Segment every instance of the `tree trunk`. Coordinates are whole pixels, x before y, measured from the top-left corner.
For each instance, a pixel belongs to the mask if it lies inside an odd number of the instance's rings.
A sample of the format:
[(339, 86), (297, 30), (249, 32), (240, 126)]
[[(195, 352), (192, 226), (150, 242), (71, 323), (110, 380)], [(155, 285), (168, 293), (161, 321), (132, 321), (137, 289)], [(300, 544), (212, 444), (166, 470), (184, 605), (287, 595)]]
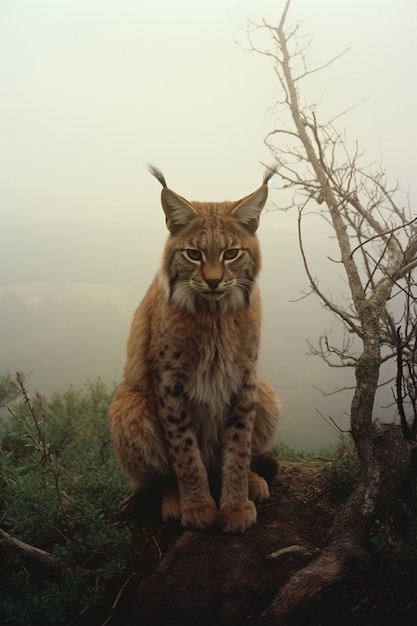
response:
[(330, 542), (317, 557), (306, 566), (297, 572), (282, 586), (277, 595), (267, 608), (264, 614), (265, 619), (280, 623), (288, 617), (304, 611), (313, 600), (318, 598), (327, 588), (342, 580), (348, 575), (353, 560), (357, 560), (365, 553), (364, 546), (370, 519), (378, 508), (388, 504), (409, 473), (411, 465), (410, 448), (404, 439), (399, 427), (391, 424), (370, 428), (368, 441), (371, 458), (363, 467), (355, 490), (335, 516), (332, 527), (332, 537)]
[(409, 444), (405, 441), (401, 428), (392, 424), (382, 425), (373, 421), (373, 406), (378, 383), (380, 363), (380, 344), (378, 334), (378, 316), (374, 307), (365, 303), (361, 311), (361, 323), (366, 330), (364, 338), (364, 348), (355, 368), (356, 384), (351, 407), (351, 428), (357, 451), (360, 465), (359, 479), (355, 490), (338, 512), (333, 521), (330, 543), (317, 558), (300, 570), (281, 588), (276, 597), (266, 610), (265, 617), (281, 622), (285, 618), (303, 610), (328, 587), (333, 585), (348, 575), (352, 561), (361, 557), (364, 553), (367, 534), (370, 520), (377, 510), (390, 502), (410, 471), (411, 467), (411, 452)]

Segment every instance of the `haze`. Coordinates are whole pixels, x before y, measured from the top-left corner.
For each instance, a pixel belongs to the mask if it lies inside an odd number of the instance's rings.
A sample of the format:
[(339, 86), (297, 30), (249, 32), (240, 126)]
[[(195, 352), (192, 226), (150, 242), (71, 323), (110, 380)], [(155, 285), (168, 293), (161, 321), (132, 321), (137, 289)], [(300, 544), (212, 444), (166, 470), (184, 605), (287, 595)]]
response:
[[(120, 381), (130, 320), (159, 263), (166, 232), (159, 201), (160, 187), (144, 168), (148, 160), (161, 168), (173, 190), (192, 200), (235, 200), (255, 190), (262, 183), (263, 165), (272, 160), (262, 140), (275, 124), (273, 106), (280, 95), (270, 60), (265, 57), (243, 51), (245, 18), (278, 23), (284, 0), (218, 0), (36, 0), (3, 0), (0, 4), (0, 121), (1, 127), (0, 172), (0, 373), (27, 372), (29, 388), (47, 395), (100, 377), (109, 385)], [(417, 87), (415, 74), (417, 10), (414, 0), (293, 0), (289, 21), (303, 20), (301, 31), (314, 37), (309, 56), (310, 65), (323, 64), (346, 48), (352, 48), (338, 62), (309, 81), (303, 100), (318, 103), (317, 112), (323, 122), (361, 102), (337, 122), (352, 141), (358, 140), (369, 162), (381, 160), (393, 182), (410, 191), (411, 202), (415, 201)], [(334, 441), (338, 435), (319, 414), (330, 415), (346, 429), (350, 392), (324, 397), (316, 388), (327, 390), (352, 384), (352, 371), (330, 369), (318, 359), (306, 355), (308, 346), (335, 323), (312, 297), (299, 300), (307, 287), (296, 239), (296, 212), (265, 211), (259, 232), (263, 253), (262, 287), (264, 314), (261, 372), (279, 391), (284, 407), (281, 438), (298, 449), (318, 450)], [(335, 295), (343, 290), (343, 276), (328, 266), (333, 244), (321, 220), (311, 219), (308, 245), (314, 273)], [(284, 204), (278, 178), (271, 185), (268, 207)], [(386, 394), (379, 401), (376, 412), (389, 401)]]

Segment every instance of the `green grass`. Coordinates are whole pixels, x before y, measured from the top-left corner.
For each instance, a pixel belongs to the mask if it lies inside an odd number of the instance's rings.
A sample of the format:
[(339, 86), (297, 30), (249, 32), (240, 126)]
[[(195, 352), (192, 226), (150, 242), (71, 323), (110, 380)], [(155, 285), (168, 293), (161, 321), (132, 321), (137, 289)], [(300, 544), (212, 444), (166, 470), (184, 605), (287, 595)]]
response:
[[(128, 575), (141, 547), (140, 535), (133, 525), (121, 520), (118, 504), (129, 488), (115, 458), (110, 439), (107, 416), (112, 394), (100, 381), (86, 384), (82, 390), (71, 389), (46, 401), (39, 396), (33, 400), (29, 398), (23, 382), (19, 379), (21, 402), (14, 406), (8, 429), (2, 430), (0, 454), (0, 527), (11, 536), (47, 551), (59, 564), (58, 568), (43, 568), (41, 572), (33, 562), (17, 554), (12, 546), (7, 547), (7, 537), (3, 536), (0, 557), (1, 570), (0, 623), (27, 624), (66, 623), (87, 605), (91, 611), (102, 602), (110, 586), (116, 589)], [(4, 388), (7, 382), (5, 377), (2, 382)]]

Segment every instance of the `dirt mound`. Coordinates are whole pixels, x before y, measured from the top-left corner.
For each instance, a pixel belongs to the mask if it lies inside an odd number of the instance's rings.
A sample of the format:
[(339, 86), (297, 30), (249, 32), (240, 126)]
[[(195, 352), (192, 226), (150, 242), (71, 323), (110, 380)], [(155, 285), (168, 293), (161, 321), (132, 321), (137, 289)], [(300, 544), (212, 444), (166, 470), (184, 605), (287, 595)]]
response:
[(149, 537), (158, 558), (151, 569), (136, 576), (125, 590), (111, 621), (112, 624), (162, 625), (187, 624), (193, 625), (218, 624), (261, 624), (264, 610), (276, 595), (279, 588), (294, 572), (307, 563), (326, 542), (334, 511), (329, 499), (319, 463), (281, 463), (278, 476), (271, 481), (271, 498), (258, 507), (258, 523), (243, 536), (226, 535), (216, 530), (208, 532), (174, 531), (169, 525), (154, 532), (148, 527)]

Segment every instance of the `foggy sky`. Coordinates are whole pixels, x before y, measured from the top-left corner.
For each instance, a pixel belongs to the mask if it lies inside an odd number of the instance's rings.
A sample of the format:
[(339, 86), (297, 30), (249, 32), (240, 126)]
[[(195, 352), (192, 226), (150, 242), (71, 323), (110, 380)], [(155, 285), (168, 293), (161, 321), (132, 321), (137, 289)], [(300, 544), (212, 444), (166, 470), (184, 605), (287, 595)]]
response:
[[(244, 51), (243, 13), (255, 21), (262, 17), (271, 23), (278, 22), (284, 1), (272, 0), (213, 0), (209, 2), (197, 0), (16, 0), (0, 2), (0, 213), (0, 374), (18, 369), (30, 372), (29, 386), (47, 394), (98, 376), (110, 383), (120, 381), (131, 315), (158, 267), (166, 232), (159, 201), (160, 187), (144, 168), (148, 160), (160, 166), (173, 190), (192, 200), (235, 200), (253, 191), (261, 184), (264, 163), (272, 160), (262, 140), (275, 124), (279, 109), (272, 109), (280, 94), (269, 59)], [(310, 78), (303, 93), (306, 102), (317, 102), (317, 111), (324, 122), (356, 104), (338, 123), (352, 141), (359, 140), (367, 161), (381, 160), (391, 179), (410, 191), (410, 198), (415, 200), (415, 157), (417, 88), (415, 75), (417, 8), (413, 0), (293, 0), (289, 21), (303, 20), (302, 32), (314, 36), (309, 55), (312, 65), (321, 65), (346, 48), (352, 48), (336, 64)], [(307, 286), (297, 247), (296, 214), (266, 211), (259, 232), (263, 254), (262, 286), (264, 314), (261, 372), (279, 391), (284, 407), (282, 438), (298, 448), (319, 449), (337, 436), (317, 413), (330, 414), (345, 426), (350, 393), (324, 398), (315, 387), (327, 390), (351, 384), (351, 371), (334, 371), (307, 354), (307, 344), (337, 325), (313, 298), (298, 300)], [(327, 263), (333, 245), (322, 221), (311, 219), (307, 242), (314, 274), (335, 296), (344, 290), (343, 276)], [(286, 203), (278, 179), (271, 184), (268, 208)]]

